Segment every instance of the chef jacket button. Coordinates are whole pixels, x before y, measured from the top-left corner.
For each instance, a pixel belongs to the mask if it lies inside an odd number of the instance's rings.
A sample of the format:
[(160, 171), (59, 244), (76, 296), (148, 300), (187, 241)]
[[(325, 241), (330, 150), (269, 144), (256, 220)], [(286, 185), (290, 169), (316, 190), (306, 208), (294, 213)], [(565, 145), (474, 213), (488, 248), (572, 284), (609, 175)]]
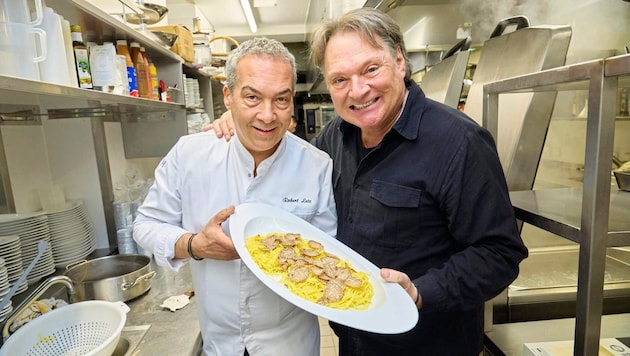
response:
[(251, 178), (252, 174), (250, 173), (248, 173), (248, 178)]

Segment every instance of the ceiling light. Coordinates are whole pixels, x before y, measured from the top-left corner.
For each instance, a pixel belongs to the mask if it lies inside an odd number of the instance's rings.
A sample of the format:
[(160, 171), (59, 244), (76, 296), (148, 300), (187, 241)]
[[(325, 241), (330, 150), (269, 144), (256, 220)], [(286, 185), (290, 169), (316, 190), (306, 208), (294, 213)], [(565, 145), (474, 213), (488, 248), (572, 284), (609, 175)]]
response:
[(243, 9), (244, 13), (250, 29), (252, 33), (256, 33), (257, 31), (257, 26), (252, 10), (249, 0), (240, 0), (241, 5)]

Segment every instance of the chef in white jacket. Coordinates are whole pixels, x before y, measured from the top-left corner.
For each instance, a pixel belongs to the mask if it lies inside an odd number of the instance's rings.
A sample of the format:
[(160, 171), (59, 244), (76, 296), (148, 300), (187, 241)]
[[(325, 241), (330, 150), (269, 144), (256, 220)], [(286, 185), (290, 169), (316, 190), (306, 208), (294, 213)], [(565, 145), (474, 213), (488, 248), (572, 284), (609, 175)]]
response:
[(279, 207), (300, 217), (332, 236), (336, 236), (336, 211), (332, 187), (332, 162), (328, 155), (296, 136), (287, 132), (291, 119), (296, 78), (296, 66), (294, 56), (277, 40), (258, 38), (243, 43), (229, 54), (226, 64), (226, 81), (223, 89), (225, 106), (231, 111), (235, 121), (236, 137), (228, 142), (217, 138), (212, 131), (182, 137), (155, 169), (155, 181), (139, 211), (134, 224), (134, 238), (140, 246), (152, 252), (158, 264), (176, 270), (190, 262), (196, 296), (205, 355), (247, 355), (300, 356), (319, 355), (319, 330), (317, 318), (284, 300), (261, 283), (240, 259), (229, 236), (229, 218), (237, 204), (249, 202), (264, 203)]

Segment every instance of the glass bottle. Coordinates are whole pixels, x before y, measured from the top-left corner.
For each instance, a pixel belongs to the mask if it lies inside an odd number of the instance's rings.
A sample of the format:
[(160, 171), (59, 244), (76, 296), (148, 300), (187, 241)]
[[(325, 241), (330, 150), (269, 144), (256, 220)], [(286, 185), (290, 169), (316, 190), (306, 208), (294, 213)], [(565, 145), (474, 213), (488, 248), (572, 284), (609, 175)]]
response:
[(81, 28), (79, 25), (71, 25), (71, 31), (72, 45), (75, 62), (75, 66), (78, 78), (78, 84), (80, 88), (92, 89), (93, 87), (91, 74), (90, 72), (88, 47), (83, 42)]

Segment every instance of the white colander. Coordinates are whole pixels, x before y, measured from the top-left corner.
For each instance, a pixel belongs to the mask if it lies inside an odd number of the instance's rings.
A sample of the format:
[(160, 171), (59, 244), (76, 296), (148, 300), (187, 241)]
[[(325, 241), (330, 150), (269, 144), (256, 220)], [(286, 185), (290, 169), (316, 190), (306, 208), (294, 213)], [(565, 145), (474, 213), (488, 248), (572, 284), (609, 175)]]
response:
[(126, 314), (130, 309), (124, 302), (93, 301), (84, 301), (62, 307), (45, 314), (27, 323), (10, 336), (0, 350), (0, 356), (36, 355), (43, 356), (105, 355), (109, 356), (114, 352), (126, 320)]

